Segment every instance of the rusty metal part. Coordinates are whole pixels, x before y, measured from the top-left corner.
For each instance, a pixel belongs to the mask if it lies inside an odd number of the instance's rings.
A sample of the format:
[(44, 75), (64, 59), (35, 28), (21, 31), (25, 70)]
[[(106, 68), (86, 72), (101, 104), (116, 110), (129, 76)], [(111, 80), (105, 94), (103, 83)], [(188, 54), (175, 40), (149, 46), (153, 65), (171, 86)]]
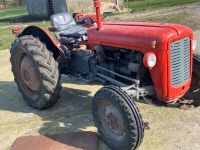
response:
[(110, 105), (108, 105), (107, 107), (106, 105), (105, 112), (105, 118), (106, 122), (111, 130), (116, 134), (120, 136), (124, 135), (125, 131), (125, 128), (123, 118), (119, 111), (114, 106)]
[(168, 102), (167, 107), (179, 108), (185, 110), (189, 110), (194, 108), (193, 102), (195, 101), (191, 100), (188, 100), (182, 98), (178, 99), (178, 100), (171, 103), (169, 103)]
[(186, 100), (182, 98), (180, 99), (179, 100), (180, 107), (178, 108), (186, 110), (193, 109), (194, 107), (194, 105), (192, 105), (194, 101), (192, 100)]
[(98, 136), (98, 134), (94, 132), (77, 132), (75, 133), (71, 133), (55, 135), (35, 136), (33, 136), (21, 137), (16, 140), (11, 149), (12, 150), (97, 150)]
[(33, 62), (28, 56), (24, 56), (24, 57), (21, 63), (20, 69), (20, 73), (22, 80), (27, 87), (32, 90), (36, 92), (40, 89), (40, 84), (38, 76), (36, 72), (35, 67)]

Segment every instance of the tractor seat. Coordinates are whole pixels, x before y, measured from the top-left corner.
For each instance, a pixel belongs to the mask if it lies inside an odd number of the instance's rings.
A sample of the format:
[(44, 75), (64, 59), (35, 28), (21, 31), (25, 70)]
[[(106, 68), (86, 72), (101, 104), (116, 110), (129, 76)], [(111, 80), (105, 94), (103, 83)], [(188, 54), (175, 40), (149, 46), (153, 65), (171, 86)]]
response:
[(60, 42), (67, 43), (73, 43), (77, 41), (84, 40), (86, 39), (87, 33), (87, 28), (78, 25), (77, 26), (75, 21), (70, 14), (66, 13), (60, 13), (51, 16), (51, 23), (52, 27), (49, 28), (50, 31), (55, 32), (57, 37), (62, 41)]

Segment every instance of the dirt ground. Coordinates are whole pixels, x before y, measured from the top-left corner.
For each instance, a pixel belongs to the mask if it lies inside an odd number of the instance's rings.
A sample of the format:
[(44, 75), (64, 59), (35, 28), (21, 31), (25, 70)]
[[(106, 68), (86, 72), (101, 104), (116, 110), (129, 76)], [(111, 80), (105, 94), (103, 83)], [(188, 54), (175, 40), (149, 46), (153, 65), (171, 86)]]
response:
[[(61, 92), (61, 97), (58, 103), (53, 108), (43, 111), (35, 110), (26, 105), (18, 91), (11, 72), (10, 70), (9, 55), (9, 50), (0, 51), (0, 119), (1, 117), (0, 126), (0, 150), (8, 150), (17, 137), (28, 135), (32, 135), (61, 133), (65, 133), (73, 131), (92, 131), (96, 132), (91, 114), (91, 103), (94, 93), (102, 86), (98, 85), (85, 85), (73, 78), (62, 76), (62, 84), (63, 88)], [(145, 134), (144, 141), (138, 150), (196, 150), (200, 149), (200, 107), (195, 109), (186, 111), (173, 108), (169, 108), (158, 106), (154, 106), (147, 104), (136, 102), (142, 114), (144, 121), (149, 123), (150, 130), (145, 130)], [(99, 141), (99, 150), (110, 150), (100, 139)], [(200, 12), (199, 8), (193, 11), (195, 18), (200, 20), (199, 13)], [(196, 39), (200, 41), (200, 28), (195, 31)], [(200, 43), (199, 45), (199, 51), (200, 49)]]
[[(63, 88), (61, 94), (62, 96), (59, 102), (51, 109), (43, 111), (38, 111), (31, 108), (25, 104), (20, 94), (18, 93), (17, 88), (10, 70), (9, 55), (9, 51), (8, 50), (0, 52), (0, 61), (1, 59), (0, 68), (0, 116), (1, 120), (0, 125), (0, 150), (8, 150), (16, 138), (21, 136), (28, 135), (63, 133), (74, 131), (96, 131), (92, 120), (91, 111), (91, 102), (93, 94), (102, 86), (98, 85), (85, 85), (75, 79), (72, 79), (65, 76), (62, 77)], [(139, 150), (195, 150), (200, 149), (200, 107), (195, 109), (186, 111), (177, 109), (161, 107), (162, 106), (154, 106), (141, 103), (137, 103), (143, 116), (144, 121), (149, 122), (150, 130), (146, 130), (144, 140)], [(110, 150), (100, 140), (99, 142), (99, 150)]]

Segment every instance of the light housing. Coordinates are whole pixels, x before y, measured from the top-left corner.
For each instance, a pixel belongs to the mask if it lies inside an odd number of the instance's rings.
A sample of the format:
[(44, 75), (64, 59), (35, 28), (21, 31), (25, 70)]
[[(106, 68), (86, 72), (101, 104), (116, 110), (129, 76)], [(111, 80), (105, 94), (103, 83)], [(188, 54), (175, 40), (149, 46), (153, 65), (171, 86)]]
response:
[(143, 64), (148, 68), (152, 68), (156, 65), (157, 59), (155, 54), (151, 52), (148, 52), (144, 55), (143, 60)]
[(13, 35), (17, 37), (21, 30), (21, 27), (16, 26), (12, 28), (12, 31)]
[(197, 48), (197, 41), (195, 40), (193, 40), (192, 45), (192, 49), (194, 52)]

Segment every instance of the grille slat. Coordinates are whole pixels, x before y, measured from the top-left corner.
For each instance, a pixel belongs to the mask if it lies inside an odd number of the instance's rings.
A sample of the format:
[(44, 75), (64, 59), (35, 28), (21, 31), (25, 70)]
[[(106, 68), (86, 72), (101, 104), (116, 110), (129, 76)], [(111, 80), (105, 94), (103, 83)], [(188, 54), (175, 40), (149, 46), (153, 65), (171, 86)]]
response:
[(183, 84), (188, 80), (189, 80), (190, 76), (190, 38), (188, 37), (185, 38), (180, 40), (173, 43), (171, 43), (170, 55), (171, 71), (171, 75), (172, 85), (173, 87), (177, 87)]

